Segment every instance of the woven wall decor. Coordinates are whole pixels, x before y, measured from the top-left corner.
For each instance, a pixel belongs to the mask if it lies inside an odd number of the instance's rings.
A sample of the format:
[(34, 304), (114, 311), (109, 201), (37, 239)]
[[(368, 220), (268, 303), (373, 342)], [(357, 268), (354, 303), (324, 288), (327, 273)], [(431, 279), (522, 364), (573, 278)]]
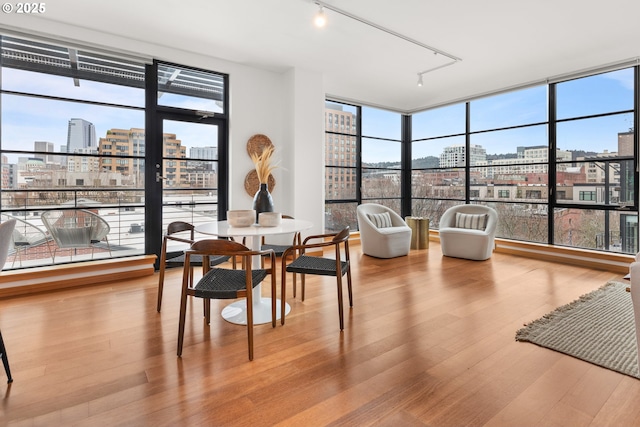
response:
[[(260, 188), (260, 184), (255, 168), (246, 175), (244, 183), (245, 190), (249, 196), (253, 197)], [(276, 185), (276, 180), (271, 173), (268, 178), (268, 190), (272, 193)]]
[(247, 145), (247, 151), (250, 157), (254, 153), (258, 155), (262, 154), (264, 149), (269, 146), (273, 146), (272, 141), (266, 135), (262, 134), (256, 134), (249, 138)]

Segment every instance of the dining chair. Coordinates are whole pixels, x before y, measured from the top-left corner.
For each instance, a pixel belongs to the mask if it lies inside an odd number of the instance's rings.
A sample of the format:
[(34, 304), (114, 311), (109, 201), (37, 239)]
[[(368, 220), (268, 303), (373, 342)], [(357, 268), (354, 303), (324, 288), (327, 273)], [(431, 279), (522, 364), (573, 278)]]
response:
[[(16, 225), (16, 219), (10, 219), (0, 223), (0, 269), (2, 269), (6, 262), (10, 245), (12, 240), (12, 235)], [(6, 353), (6, 349), (2, 335), (0, 330), (0, 357), (4, 366), (8, 381), (8, 383), (12, 383), (13, 379), (11, 373), (7, 354)]]
[[(272, 249), (274, 252), (277, 259), (282, 257), (285, 251), (294, 245), (302, 245), (301, 232), (294, 232), (292, 238), (292, 244), (274, 244), (266, 242), (266, 236), (262, 236), (261, 245), (261, 249)], [(296, 275), (294, 273), (293, 278), (293, 296), (296, 297), (297, 287), (296, 279)], [(282, 219), (295, 219), (291, 216), (282, 214)], [(295, 250), (292, 254), (294, 260), (296, 256)], [(264, 257), (262, 257), (261, 261), (264, 268)]]
[[(315, 235), (306, 237), (301, 245), (293, 245), (285, 251), (282, 257), (281, 301), (281, 325), (285, 324), (286, 282), (286, 272), (301, 274), (301, 284), (302, 302), (305, 297), (305, 274), (311, 274), (329, 276), (335, 276), (337, 280), (338, 304), (340, 330), (344, 330), (343, 295), (342, 276), (347, 275), (349, 306), (353, 308), (352, 285), (348, 239), (350, 230), (348, 226), (338, 233)], [(307, 250), (328, 247), (335, 247), (335, 258), (329, 258), (306, 255)], [(287, 258), (290, 252), (298, 251), (297, 257), (287, 265)], [(322, 240), (317, 243), (309, 243), (311, 240)], [(344, 249), (344, 260), (342, 260), (341, 253)]]
[[(159, 265), (158, 295), (157, 298), (157, 311), (160, 312), (162, 303), (165, 273), (166, 267), (183, 267), (185, 260), (184, 250), (169, 252), (167, 251), (168, 241), (172, 241), (184, 243), (191, 245), (195, 242), (195, 226), (189, 223), (181, 221), (177, 221), (170, 223), (167, 227), (167, 231), (163, 239), (161, 254)], [(213, 266), (220, 264), (229, 260), (230, 257), (220, 256), (210, 257), (210, 265)], [(202, 256), (194, 256), (191, 260), (191, 267), (202, 266)], [(190, 279), (193, 283), (193, 269), (192, 267)], [(188, 232), (189, 237), (183, 236)], [(175, 235), (179, 233), (184, 233), (181, 235)]]
[[(253, 360), (253, 289), (263, 281), (267, 275), (271, 275), (271, 306), (272, 328), (276, 323), (276, 293), (275, 270), (275, 258), (273, 250), (264, 250), (254, 251), (237, 242), (219, 239), (208, 239), (193, 243), (190, 249), (185, 252), (180, 309), (177, 354), (181, 358), (183, 347), (187, 299), (187, 295), (205, 299), (205, 320), (209, 325), (211, 316), (210, 299), (229, 299), (246, 298), (247, 325), (249, 360)], [(211, 267), (209, 260), (213, 256), (242, 257), (242, 269)], [(203, 276), (194, 286), (192, 279), (191, 263), (195, 256), (202, 256)], [(270, 256), (270, 263), (269, 268), (252, 269), (253, 257), (266, 255)]]

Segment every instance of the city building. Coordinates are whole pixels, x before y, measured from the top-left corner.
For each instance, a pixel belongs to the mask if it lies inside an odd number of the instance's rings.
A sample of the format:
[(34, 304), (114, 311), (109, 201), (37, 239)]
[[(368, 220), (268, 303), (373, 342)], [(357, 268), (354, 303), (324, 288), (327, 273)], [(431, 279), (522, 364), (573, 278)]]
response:
[(88, 121), (80, 118), (71, 118), (68, 123), (68, 128), (66, 150), (67, 153), (73, 153), (80, 149), (90, 148), (94, 148), (97, 146), (96, 141), (96, 133), (95, 126)]

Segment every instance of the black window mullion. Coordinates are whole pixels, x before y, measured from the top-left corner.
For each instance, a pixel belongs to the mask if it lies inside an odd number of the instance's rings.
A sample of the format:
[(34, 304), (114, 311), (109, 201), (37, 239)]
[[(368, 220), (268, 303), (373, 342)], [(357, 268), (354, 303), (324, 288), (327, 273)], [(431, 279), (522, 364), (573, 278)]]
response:
[(409, 115), (402, 115), (401, 118), (402, 122), (401, 129), (402, 136), (401, 147), (401, 216), (404, 217), (412, 215), (412, 209), (411, 192), (412, 184), (411, 180), (412, 176), (412, 145), (411, 141), (412, 129), (412, 117)]
[(556, 83), (551, 83), (548, 87), (548, 115), (549, 119), (548, 140), (549, 149), (548, 160), (549, 165), (548, 170), (548, 213), (547, 217), (548, 223), (548, 244), (554, 245), (554, 214), (556, 206), (557, 166), (555, 157), (557, 144), (556, 141), (556, 127), (557, 123), (556, 118)]
[(356, 118), (356, 176), (357, 183), (356, 188), (356, 200), (357, 204), (362, 204), (362, 136), (362, 107), (357, 105), (356, 109), (357, 113)]
[(471, 135), (470, 102), (466, 102), (465, 109), (465, 204), (470, 204), (470, 185), (471, 179), (470, 175), (471, 165)]

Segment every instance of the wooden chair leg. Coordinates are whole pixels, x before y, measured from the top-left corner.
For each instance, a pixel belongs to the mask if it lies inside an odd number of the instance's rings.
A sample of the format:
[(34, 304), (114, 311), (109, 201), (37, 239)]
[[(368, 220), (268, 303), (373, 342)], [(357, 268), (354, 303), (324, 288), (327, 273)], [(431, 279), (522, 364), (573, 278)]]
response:
[(353, 302), (352, 287), (352, 283), (351, 276), (350, 265), (347, 271), (347, 279), (348, 289), (349, 303), (350, 307), (353, 307)]
[(284, 325), (285, 321), (285, 316), (286, 294), (286, 263), (284, 258), (282, 262), (281, 275), (281, 325)]
[(211, 312), (211, 301), (208, 297), (203, 299), (204, 309), (205, 319), (208, 326), (210, 324)]
[[(276, 324), (276, 282), (275, 267), (274, 270), (271, 275), (271, 292), (272, 314), (272, 327), (275, 328)], [(283, 308), (284, 306), (284, 302), (281, 302), (282, 306)]]
[(164, 239), (162, 249), (159, 267), (159, 281), (158, 286), (157, 307), (157, 311), (160, 312), (161, 308), (163, 293), (164, 280), (165, 276), (166, 258), (166, 239)]
[(337, 282), (338, 302), (339, 320), (340, 322), (340, 330), (344, 330), (344, 324), (343, 301), (343, 297), (342, 280), (342, 276), (338, 274), (337, 278)]
[(189, 267), (185, 266), (183, 274), (183, 279), (181, 297), (180, 305), (179, 324), (178, 338), (177, 355), (179, 357), (181, 357), (183, 346), (184, 335), (186, 314), (187, 298), (187, 290), (189, 278)]
[(248, 342), (249, 360), (252, 361), (254, 356), (253, 339), (253, 308), (252, 295), (252, 291), (248, 291), (246, 305), (247, 303), (247, 322)]
[(8, 357), (6, 353), (6, 350), (2, 335), (0, 331), (0, 356), (1, 356), (4, 367), (7, 377), (7, 383), (12, 383), (13, 381), (9, 365)]

